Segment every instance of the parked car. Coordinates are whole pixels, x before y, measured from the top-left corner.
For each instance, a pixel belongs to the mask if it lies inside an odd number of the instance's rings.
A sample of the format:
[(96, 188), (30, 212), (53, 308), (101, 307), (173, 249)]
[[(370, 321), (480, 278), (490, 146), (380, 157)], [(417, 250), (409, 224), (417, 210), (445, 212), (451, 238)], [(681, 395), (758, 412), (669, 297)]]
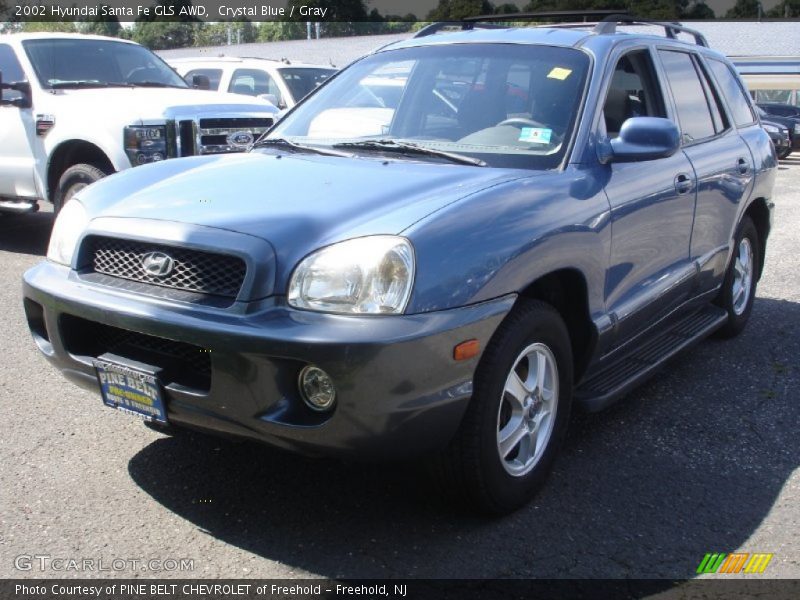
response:
[(769, 136), (778, 158), (782, 160), (789, 156), (792, 151), (791, 142), (788, 129), (782, 125), (762, 119), (762, 126)]
[[(24, 274), (24, 307), (37, 348), (70, 380), (95, 391), (107, 405), (140, 415), (159, 428), (194, 428), (256, 440), (299, 452), (373, 460), (424, 455), (454, 496), (487, 511), (506, 512), (524, 504), (546, 480), (575, 406), (598, 411), (626, 394), (682, 350), (712, 333), (736, 336), (749, 320), (764, 262), (777, 160), (733, 65), (694, 30), (665, 23), (666, 36), (618, 33), (613, 19), (592, 29), (532, 27), (439, 33), (437, 25), (355, 62), (297, 106), (245, 155), (167, 161), (123, 173), (77, 193), (55, 222), (47, 259)], [(402, 82), (403, 91), (394, 107), (363, 106), (362, 83), (391, 77)], [(385, 119), (371, 134), (353, 133), (363, 121)], [(697, 44), (673, 39), (675, 30), (694, 34)], [(342, 118), (340, 135), (330, 133)]]
[(800, 120), (789, 117), (785, 117), (769, 114), (756, 104), (755, 109), (762, 123), (769, 123), (773, 125), (779, 126), (787, 129), (790, 141), (790, 149), (786, 156), (779, 156), (779, 158), (784, 158), (793, 151), (800, 150)]
[(85, 35), (50, 33), (0, 35), (0, 211), (27, 212), (38, 210), (38, 200), (50, 200), (57, 212), (77, 191), (109, 174), (135, 166), (180, 156), (242, 151), (274, 122), (277, 109), (266, 101), (227, 94), (208, 94), (193, 90), (160, 58), (139, 44), (119, 39)]
[(205, 58), (172, 59), (168, 61), (189, 84), (194, 84), (196, 75), (208, 79), (208, 90), (225, 90), (231, 93), (263, 97), (281, 109), (291, 108), (305, 96), (338, 71), (335, 67), (300, 63), (286, 59), (274, 60), (255, 58), (222, 57), (213, 59)]
[(757, 102), (757, 105), (770, 115), (800, 119), (800, 106), (796, 106), (789, 104), (777, 102)]

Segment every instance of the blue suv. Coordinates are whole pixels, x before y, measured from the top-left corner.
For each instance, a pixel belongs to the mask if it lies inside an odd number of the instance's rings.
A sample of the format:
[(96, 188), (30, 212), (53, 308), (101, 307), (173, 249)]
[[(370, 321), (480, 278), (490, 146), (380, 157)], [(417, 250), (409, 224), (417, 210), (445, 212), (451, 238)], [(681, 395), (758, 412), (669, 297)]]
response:
[(770, 227), (777, 158), (731, 62), (708, 47), (701, 35), (676, 24), (660, 24), (666, 36), (625, 33), (616, 17), (586, 27), (467, 28), (453, 33), (434, 27), (359, 60), (320, 86), (243, 155), (209, 155), (162, 162), (120, 173), (78, 192), (57, 217), (46, 260), (24, 274), (24, 304), (33, 338), (45, 357), (74, 382), (97, 391), (105, 404), (139, 416), (163, 431), (188, 428), (253, 439), (298, 452), (381, 460), (423, 455), (449, 490), (477, 507), (500, 514), (530, 500), (552, 466), (574, 405), (597, 411), (627, 393), (679, 351), (712, 333), (732, 337), (744, 328), (752, 309)]

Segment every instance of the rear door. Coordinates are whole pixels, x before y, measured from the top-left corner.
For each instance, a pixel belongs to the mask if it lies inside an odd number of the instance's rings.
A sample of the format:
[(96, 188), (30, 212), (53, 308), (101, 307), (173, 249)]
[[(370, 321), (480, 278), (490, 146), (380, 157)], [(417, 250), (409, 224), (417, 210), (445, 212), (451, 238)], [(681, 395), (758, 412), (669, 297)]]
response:
[(699, 266), (696, 294), (712, 291), (718, 286), (724, 276), (732, 232), (741, 203), (748, 198), (754, 179), (754, 160), (749, 148), (732, 123), (718, 92), (699, 56), (691, 51), (661, 48), (658, 53), (671, 93), (682, 136), (682, 151), (692, 164), (697, 183), (697, 195), (690, 250), (691, 260)]

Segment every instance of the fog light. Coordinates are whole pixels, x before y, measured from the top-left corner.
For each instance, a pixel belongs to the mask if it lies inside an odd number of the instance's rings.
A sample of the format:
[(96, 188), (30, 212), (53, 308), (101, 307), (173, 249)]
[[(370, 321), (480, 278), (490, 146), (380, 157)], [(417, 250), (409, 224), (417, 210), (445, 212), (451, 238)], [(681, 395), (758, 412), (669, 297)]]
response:
[(328, 410), (333, 406), (335, 399), (335, 389), (333, 381), (328, 374), (318, 367), (312, 366), (307, 366), (300, 372), (299, 379), (299, 388), (303, 399), (310, 408), (317, 411), (324, 411)]

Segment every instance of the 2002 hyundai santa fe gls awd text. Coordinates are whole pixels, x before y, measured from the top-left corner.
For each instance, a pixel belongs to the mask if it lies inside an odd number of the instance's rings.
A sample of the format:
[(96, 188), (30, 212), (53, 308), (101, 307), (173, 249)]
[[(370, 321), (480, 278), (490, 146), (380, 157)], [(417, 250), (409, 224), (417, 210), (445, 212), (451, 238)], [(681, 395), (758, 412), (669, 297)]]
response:
[(106, 404), (145, 416), (161, 427), (182, 426), (254, 439), (299, 452), (375, 459), (427, 455), (448, 486), (476, 506), (494, 512), (510, 511), (529, 500), (552, 466), (573, 403), (596, 411), (630, 390), (676, 352), (714, 331), (730, 336), (742, 330), (751, 312), (771, 221), (776, 155), (731, 64), (695, 33), (693, 42), (674, 39), (679, 26), (665, 25), (666, 36), (624, 33), (613, 18), (592, 28), (482, 28), (453, 32), (431, 30), (368, 55), (333, 77), (291, 111), (248, 154), (170, 160), (114, 175), (77, 193), (64, 207), (54, 226), (47, 259), (24, 274), (25, 310), (37, 346), (71, 381), (98, 390)]

